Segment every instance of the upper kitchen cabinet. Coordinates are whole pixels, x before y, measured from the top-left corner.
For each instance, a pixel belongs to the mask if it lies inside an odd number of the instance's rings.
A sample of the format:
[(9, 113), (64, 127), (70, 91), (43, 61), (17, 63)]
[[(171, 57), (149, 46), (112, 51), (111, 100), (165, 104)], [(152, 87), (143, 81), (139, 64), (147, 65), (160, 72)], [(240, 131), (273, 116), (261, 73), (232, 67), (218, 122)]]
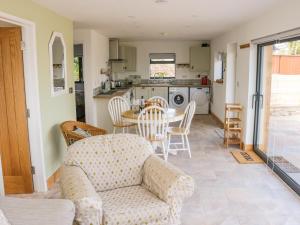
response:
[(137, 52), (137, 51), (136, 47), (126, 46), (119, 46), (119, 60), (117, 61), (112, 61), (112, 71), (115, 72), (131, 72), (136, 71)]
[(190, 69), (191, 71), (200, 72), (209, 72), (210, 70), (210, 47), (207, 47), (195, 46), (190, 48)]
[(124, 55), (125, 65), (125, 71), (136, 71), (137, 52), (137, 51), (136, 47), (126, 46), (121, 46), (121, 55)]

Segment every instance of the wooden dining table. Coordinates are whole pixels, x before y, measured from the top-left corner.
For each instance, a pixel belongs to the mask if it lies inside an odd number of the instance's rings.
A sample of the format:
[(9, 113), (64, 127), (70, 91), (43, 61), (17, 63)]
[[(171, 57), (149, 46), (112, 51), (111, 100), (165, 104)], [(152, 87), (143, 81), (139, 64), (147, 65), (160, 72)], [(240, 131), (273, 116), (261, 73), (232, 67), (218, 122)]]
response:
[[(182, 110), (172, 108), (168, 108), (167, 110), (167, 114), (168, 122), (170, 123), (180, 121), (184, 118), (184, 111)], [(123, 118), (126, 122), (135, 123), (137, 124), (138, 122), (139, 111), (135, 110), (130, 110), (123, 112), (122, 115)]]

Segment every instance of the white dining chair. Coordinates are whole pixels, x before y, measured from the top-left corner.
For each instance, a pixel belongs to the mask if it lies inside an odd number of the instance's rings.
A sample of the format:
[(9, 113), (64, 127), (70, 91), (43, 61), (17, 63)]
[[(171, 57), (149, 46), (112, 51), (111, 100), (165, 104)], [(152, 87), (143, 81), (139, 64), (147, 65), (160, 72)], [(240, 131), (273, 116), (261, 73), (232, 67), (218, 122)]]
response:
[(154, 103), (154, 106), (156, 103), (156, 105), (166, 109), (169, 107), (167, 100), (162, 97), (158, 96), (154, 96), (148, 99), (148, 101), (150, 101)]
[[(188, 139), (188, 135), (190, 131), (190, 128), (191, 124), (195, 111), (196, 105), (195, 101), (191, 101), (186, 108), (184, 113), (184, 117), (180, 123), (179, 127), (168, 127), (167, 131), (168, 139), (168, 147), (167, 154), (170, 152), (176, 152), (180, 150), (184, 150), (188, 151), (190, 159), (191, 157), (191, 153), (190, 144)], [(171, 143), (171, 140), (172, 136), (180, 136), (181, 138), (181, 142), (173, 143)], [(178, 144), (182, 147), (180, 148), (172, 148), (170, 147), (175, 145), (177, 147)]]
[(162, 154), (158, 153), (156, 154), (160, 155), (163, 155), (163, 157), (167, 162), (167, 156), (168, 158), (166, 146), (165, 144), (167, 140), (167, 132), (168, 124), (167, 113), (165, 109), (161, 107), (157, 106), (149, 106), (141, 111), (138, 117), (138, 127), (139, 135), (150, 141), (155, 151), (158, 145), (160, 145), (162, 149)]
[(109, 100), (108, 107), (109, 113), (113, 123), (113, 133), (116, 133), (116, 130), (121, 128), (123, 133), (127, 132), (128, 134), (128, 128), (130, 127), (137, 126), (133, 123), (131, 123), (124, 121), (124, 119), (122, 117), (122, 113), (131, 109), (128, 103), (125, 98), (118, 96), (116, 96)]

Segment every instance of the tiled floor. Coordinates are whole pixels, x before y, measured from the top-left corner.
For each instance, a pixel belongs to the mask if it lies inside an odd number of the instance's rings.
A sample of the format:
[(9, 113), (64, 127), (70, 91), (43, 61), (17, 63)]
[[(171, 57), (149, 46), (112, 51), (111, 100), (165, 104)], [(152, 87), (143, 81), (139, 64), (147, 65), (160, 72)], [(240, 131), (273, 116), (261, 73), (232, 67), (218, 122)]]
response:
[(170, 161), (195, 178), (196, 188), (194, 195), (185, 203), (182, 214), (182, 225), (296, 225), (300, 224), (300, 198), (292, 191), (275, 175), (263, 164), (246, 165), (237, 163), (230, 153), (230, 149), (225, 149), (222, 144), (222, 138), (221, 140), (214, 130), (217, 128), (216, 122), (209, 116), (196, 116), (192, 124), (190, 139), (192, 150), (192, 159), (189, 159), (186, 152), (182, 152), (176, 156), (170, 156)]
[[(190, 139), (192, 150), (192, 159), (188, 158), (187, 152), (182, 152), (175, 156), (170, 156), (170, 161), (182, 169), (187, 173), (194, 177), (196, 185), (194, 196), (185, 202), (182, 214), (182, 225), (300, 225), (300, 198), (292, 191), (263, 164), (246, 165), (237, 163), (230, 153), (230, 149), (225, 149), (222, 144), (222, 140), (215, 131), (217, 127), (216, 122), (209, 116), (196, 116), (192, 124)], [(61, 196), (57, 185), (45, 195), (36, 194), (36, 197), (57, 198)]]

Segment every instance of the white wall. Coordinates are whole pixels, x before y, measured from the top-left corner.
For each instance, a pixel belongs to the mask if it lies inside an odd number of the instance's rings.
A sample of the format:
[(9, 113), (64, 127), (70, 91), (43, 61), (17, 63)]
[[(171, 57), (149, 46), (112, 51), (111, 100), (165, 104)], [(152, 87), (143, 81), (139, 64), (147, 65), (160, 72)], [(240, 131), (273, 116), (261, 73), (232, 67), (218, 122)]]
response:
[(93, 97), (93, 89), (100, 86), (102, 81), (106, 79), (106, 75), (100, 75), (100, 68), (107, 68), (107, 64), (109, 57), (109, 39), (94, 30), (82, 29), (75, 29), (74, 34), (74, 44), (83, 44), (83, 73), (85, 85), (85, 102), (86, 122), (90, 124), (96, 125), (97, 123), (96, 107), (95, 100)]
[[(211, 55), (219, 51), (226, 51), (228, 44), (235, 43), (241, 44), (250, 43), (251, 40), (265, 36), (270, 35), (299, 27), (300, 27), (300, 15), (299, 11), (300, 7), (300, 0), (287, 0), (274, 7), (263, 15), (248, 23), (244, 24), (237, 28), (212, 40), (211, 43)], [(251, 107), (251, 99), (255, 89), (256, 73), (256, 46), (251, 45), (251, 47), (246, 49), (237, 49), (237, 60), (236, 75), (237, 73), (236, 81), (238, 85), (236, 88), (236, 100), (244, 106), (244, 129), (245, 127), (244, 140), (245, 144), (252, 144), (253, 140), (253, 131), (254, 111)], [(212, 112), (223, 120), (224, 116), (224, 110), (226, 87), (226, 83), (223, 85), (213, 83), (214, 97), (214, 101), (212, 105)], [(213, 56), (212, 58), (211, 74), (213, 74)]]
[[(196, 46), (201, 45), (202, 41), (131, 41), (123, 42), (121, 40), (120, 45), (129, 46), (133, 46), (137, 48), (137, 71), (133, 72), (121, 73), (117, 74), (117, 79), (122, 79), (131, 74), (141, 75), (143, 79), (149, 79), (149, 53), (176, 53), (176, 63), (189, 63), (189, 50), (191, 46)], [(188, 69), (176, 68), (176, 78), (181, 79), (192, 79), (197, 78), (196, 75), (200, 73), (192, 72)]]
[(236, 76), (236, 58), (237, 44), (235, 43), (233, 44), (228, 44), (227, 47), (227, 63), (226, 74), (224, 82), (226, 87), (226, 94), (225, 101), (228, 103), (234, 103), (235, 101), (235, 96)]

